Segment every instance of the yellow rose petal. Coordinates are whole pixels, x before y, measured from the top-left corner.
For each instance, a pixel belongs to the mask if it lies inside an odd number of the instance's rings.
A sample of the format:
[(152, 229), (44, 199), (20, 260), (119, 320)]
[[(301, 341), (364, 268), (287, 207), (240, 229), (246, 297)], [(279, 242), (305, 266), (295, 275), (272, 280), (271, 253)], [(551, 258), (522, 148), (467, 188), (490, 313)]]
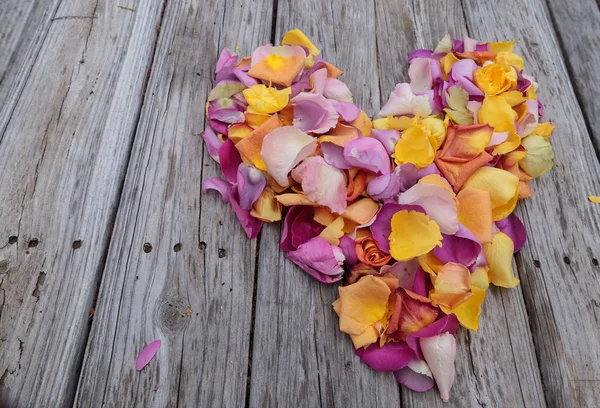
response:
[(428, 128), (421, 126), (413, 126), (403, 131), (401, 136), (395, 147), (395, 160), (397, 164), (413, 163), (418, 168), (423, 168), (432, 163), (435, 157), (435, 151), (437, 141), (431, 134)]
[(509, 41), (507, 42), (493, 42), (489, 43), (491, 52), (509, 52), (509, 53), (513, 51), (515, 42)]
[(423, 255), (427, 253), (437, 246), (441, 246), (441, 242), (442, 238), (438, 224), (426, 215), (417, 211), (409, 211), (403, 210), (396, 213), (391, 220), (390, 249), (390, 253), (397, 261), (406, 261), (418, 256)]
[(486, 123), (493, 127), (497, 131), (502, 131), (501, 128), (507, 123), (511, 123), (515, 122), (517, 118), (517, 114), (506, 100), (499, 96), (489, 95), (485, 97), (479, 112), (479, 123)]
[(475, 84), (487, 95), (497, 95), (515, 88), (517, 83), (518, 78), (517, 73), (514, 67), (497, 64), (492, 63), (492, 64), (485, 65), (474, 72), (473, 77)]
[(309, 53), (314, 56), (320, 54), (320, 51), (300, 29), (295, 29), (287, 32), (284, 36), (282, 40), (282, 44), (297, 45), (303, 46), (308, 49)]
[(494, 236), (492, 242), (483, 245), (483, 251), (489, 266), (489, 270), (488, 274), (490, 282), (497, 286), (508, 288), (516, 287), (519, 283), (519, 279), (514, 276), (514, 272), (512, 266), (512, 261), (514, 248), (514, 244), (510, 237), (501, 232), (497, 232)]
[(516, 206), (519, 194), (519, 178), (510, 172), (501, 169), (490, 167), (482, 167), (474, 172), (464, 184), (463, 187), (471, 187), (490, 192), (492, 207), (492, 217), (493, 221), (498, 221), (510, 215)]
[(593, 203), (600, 204), (600, 197), (598, 196), (597, 196), (592, 195), (588, 196), (589, 201), (591, 201)]
[(497, 53), (495, 61), (500, 64), (508, 66), (516, 66), (521, 72), (524, 68), (524, 62), (522, 58), (518, 55), (510, 52), (501, 51)]
[(281, 90), (271, 87), (267, 87), (263, 84), (258, 84), (246, 89), (242, 92), (249, 106), (255, 113), (264, 114), (268, 114), (277, 112), (287, 106), (291, 92), (291, 88), (285, 88)]
[(547, 122), (543, 123), (538, 123), (537, 127), (536, 127), (530, 135), (531, 136), (540, 136), (544, 137), (545, 140), (549, 140), (550, 137), (556, 126), (553, 126), (550, 122)]

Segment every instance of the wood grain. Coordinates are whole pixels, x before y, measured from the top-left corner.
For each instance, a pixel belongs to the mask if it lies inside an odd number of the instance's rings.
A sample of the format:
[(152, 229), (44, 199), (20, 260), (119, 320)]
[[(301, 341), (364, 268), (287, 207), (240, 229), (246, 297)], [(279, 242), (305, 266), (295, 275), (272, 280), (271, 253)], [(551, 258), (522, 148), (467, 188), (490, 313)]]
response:
[[(548, 0), (547, 4), (549, 12), (550, 20), (556, 32), (559, 45), (561, 46), (562, 56), (565, 63), (578, 100), (585, 116), (587, 126), (594, 143), (597, 154), (600, 158), (600, 123), (597, 118), (600, 107), (598, 96), (600, 92), (600, 84), (597, 78), (597, 63), (600, 59), (600, 9), (596, 0), (581, 0), (574, 2), (566, 2), (558, 0)], [(524, 39), (525, 46), (532, 46), (529, 39)]]
[[(74, 396), (89, 327), (90, 311), (94, 301), (99, 273), (102, 268), (139, 110), (161, 9), (158, 2), (140, 4), (135, 13), (125, 12), (111, 2), (78, 1), (57, 2), (42, 24), (48, 30), (38, 30), (32, 43), (41, 44), (39, 52), (27, 52), (10, 100), (2, 106), (0, 133), (0, 197), (0, 275), (1, 288), (0, 347), (0, 387), (4, 403), (9, 406), (64, 406), (70, 404)], [(76, 17), (57, 20), (55, 16)]]
[[(200, 134), (204, 127), (204, 110), (206, 98), (213, 85), (212, 77), (219, 49), (226, 46), (233, 50), (239, 44), (244, 55), (269, 39), (272, 7), (271, 1), (254, 1), (209, 2), (197, 1), (167, 1), (151, 74), (103, 277), (96, 316), (91, 332), (76, 400), (77, 406), (143, 406), (236, 407), (245, 404), (254, 278), (255, 242), (246, 238), (231, 208), (214, 193), (201, 194), (201, 180), (219, 175), (218, 166), (205, 152)], [(135, 372), (135, 357), (144, 345), (156, 339), (162, 340), (161, 347), (153, 361), (141, 372)]]
[[(438, 406), (455, 406), (468, 407), (477, 406), (544, 407), (545, 403), (524, 302), (519, 288), (511, 290), (493, 288), (488, 291), (480, 318), (480, 328), (476, 333), (460, 328), (457, 334), (456, 378), (449, 403), (443, 403), (436, 390), (420, 394), (402, 387), (402, 402), (405, 407)], [(377, 34), (379, 54), (381, 88), (388, 91), (381, 94), (386, 99), (397, 82), (409, 81), (406, 60), (412, 50), (418, 48), (432, 49), (448, 31), (457, 38), (467, 31), (460, 1), (441, 2), (437, 1), (401, 2), (397, 4), (382, 2), (377, 4), (378, 27)]]
[[(600, 192), (600, 165), (596, 156), (578, 103), (543, 1), (469, 1), (464, 2), (466, 18), (472, 37), (488, 40), (518, 39), (517, 52), (524, 57), (526, 70), (535, 76), (540, 85), (538, 94), (546, 108), (546, 117), (558, 127), (552, 138), (555, 154), (556, 168), (533, 183), (534, 197), (525, 201), (518, 209), (529, 233), (528, 243), (516, 258), (522, 282), (522, 288), (529, 315), (546, 397), (549, 406), (598, 406), (600, 402), (600, 330), (597, 317), (599, 312), (600, 284), (598, 280), (600, 252), (600, 207), (589, 202), (586, 196)], [(518, 13), (526, 18), (515, 18), (515, 9)], [(484, 10), (494, 9), (493, 16)]]

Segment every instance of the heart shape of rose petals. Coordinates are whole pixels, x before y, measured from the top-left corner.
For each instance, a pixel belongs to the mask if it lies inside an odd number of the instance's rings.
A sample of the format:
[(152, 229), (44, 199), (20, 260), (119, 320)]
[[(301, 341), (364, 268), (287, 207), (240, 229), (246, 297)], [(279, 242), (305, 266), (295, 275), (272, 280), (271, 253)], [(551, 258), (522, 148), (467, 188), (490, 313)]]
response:
[(459, 325), (477, 331), (480, 312), (489, 283), (510, 289), (519, 283), (512, 269), (512, 255), (524, 245), (527, 231), (513, 212), (518, 200), (533, 195), (529, 181), (553, 168), (553, 153), (549, 138), (555, 126), (540, 121), (545, 111), (536, 94), (536, 79), (525, 74), (523, 58), (513, 52), (513, 42), (479, 43), (465, 35), (461, 41), (446, 35), (434, 50), (416, 50), (408, 56), (410, 83), (398, 84), (373, 120), (353, 102), (351, 91), (339, 78), (343, 72), (320, 57), (320, 50), (298, 29), (286, 33), (280, 46), (262, 45), (250, 57), (240, 58), (226, 49), (220, 54), (215, 71), (216, 85), (207, 99), (208, 125), (203, 135), (209, 155), (220, 164), (225, 179), (207, 179), (202, 190), (215, 190), (230, 204), (249, 238), (256, 237), (264, 222), (284, 222), (280, 246), (288, 258), (314, 278), (326, 284), (343, 281), (333, 307), (339, 318), (340, 330), (348, 334), (361, 361), (378, 371), (393, 372), (398, 382), (416, 391), (427, 391), (436, 383), (442, 399), (447, 402), (454, 378), (455, 332)]

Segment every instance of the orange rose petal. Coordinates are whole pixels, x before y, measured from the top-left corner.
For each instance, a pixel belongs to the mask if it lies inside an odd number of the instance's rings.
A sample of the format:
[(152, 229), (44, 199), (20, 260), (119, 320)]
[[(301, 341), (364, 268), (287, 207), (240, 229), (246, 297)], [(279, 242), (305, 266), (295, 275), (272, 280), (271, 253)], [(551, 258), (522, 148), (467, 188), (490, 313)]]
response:
[(355, 222), (361, 225), (368, 224), (366, 223), (370, 222), (377, 213), (379, 209), (379, 205), (375, 201), (370, 198), (362, 198), (349, 205), (346, 209), (346, 211), (341, 215), (345, 218)]
[(434, 161), (444, 176), (452, 185), (455, 191), (458, 191), (474, 172), (493, 159), (491, 155), (486, 152), (483, 152), (473, 160), (463, 163), (447, 161), (440, 157), (436, 157)]
[(274, 196), (280, 204), (287, 207), (295, 205), (319, 206), (318, 204), (313, 202), (307, 198), (304, 194), (290, 193), (282, 194)]
[(360, 137), (359, 132), (355, 127), (338, 123), (335, 128), (331, 129), (327, 134), (318, 138), (319, 143), (329, 142), (337, 145), (343, 147), (345, 146), (345, 144), (352, 140), (358, 139)]
[(352, 125), (359, 129), (361, 133), (365, 136), (370, 136), (373, 125), (372, 121), (370, 119), (366, 113), (362, 110), (361, 110), (358, 116), (352, 123)]
[(391, 259), (391, 255), (381, 251), (375, 240), (371, 236), (367, 236), (360, 239), (356, 240), (356, 253), (358, 260), (364, 264), (377, 268), (387, 264)]
[(325, 62), (328, 77), (335, 78), (337, 78), (343, 74), (344, 72), (332, 64), (328, 62)]
[(252, 133), (254, 129), (244, 123), (240, 123), (238, 124), (234, 124), (229, 127), (228, 131), (228, 135), (229, 139), (231, 139), (234, 144), (236, 144), (251, 133)]
[(272, 188), (266, 187), (253, 205), (253, 207), (250, 213), (253, 217), (257, 218), (265, 222), (273, 222), (280, 221), (282, 217), (281, 209), (281, 204), (279, 204), (275, 197), (275, 193)]
[(359, 171), (353, 179), (349, 177), (348, 190), (347, 201), (352, 202), (361, 195), (364, 191), (366, 187), (367, 183), (367, 173), (363, 171)]
[(457, 194), (458, 204), (458, 212), (457, 216), (459, 221), (468, 229), (473, 233), (482, 244), (491, 242), (492, 236), (492, 208), (490, 192), (470, 187), (466, 187)]
[(340, 216), (327, 226), (318, 236), (325, 239), (332, 245), (339, 246), (340, 242), (339, 240), (344, 234), (343, 230), (344, 224), (344, 219)]
[(246, 124), (253, 128), (256, 128), (260, 126), (270, 119), (273, 115), (255, 113), (247, 112), (244, 113), (245, 117), (245, 120)]
[(246, 158), (256, 167), (262, 170), (266, 170), (266, 166), (260, 154), (264, 137), (271, 132), (281, 126), (278, 115), (274, 113), (271, 117), (247, 136), (241, 140), (235, 145), (242, 156)]
[(452, 309), (463, 303), (472, 296), (470, 278), (471, 273), (464, 265), (450, 262), (444, 265), (437, 274), (433, 290), (429, 292), (429, 297), (434, 303), (447, 308)]
[(294, 55), (286, 57), (278, 55), (271, 54), (249, 69), (248, 75), (254, 78), (260, 79), (270, 83), (281, 85), (285, 87), (290, 87), (297, 76), (304, 67), (305, 61), (305, 57)]
[(338, 216), (333, 214), (328, 208), (324, 207), (318, 207), (314, 209), (314, 213), (313, 220), (322, 225), (327, 226), (335, 221)]
[(282, 126), (292, 126), (293, 124), (294, 110), (294, 105), (290, 104), (289, 104), (280, 111), (278, 112), (279, 118), (282, 124)]

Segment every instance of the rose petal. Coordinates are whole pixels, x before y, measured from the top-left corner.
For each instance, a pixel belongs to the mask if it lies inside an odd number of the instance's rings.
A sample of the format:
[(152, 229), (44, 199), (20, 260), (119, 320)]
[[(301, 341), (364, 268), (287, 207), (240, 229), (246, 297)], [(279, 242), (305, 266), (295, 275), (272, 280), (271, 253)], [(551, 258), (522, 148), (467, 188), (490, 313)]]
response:
[(456, 262), (466, 266), (467, 267), (474, 265), (481, 251), (481, 245), (475, 236), (467, 229), (463, 226), (459, 224), (459, 229), (455, 235), (442, 234), (443, 238), (441, 243), (441, 247), (437, 247), (433, 249), (435, 255), (441, 262)]
[(202, 186), (202, 191), (205, 192), (208, 190), (214, 190), (220, 193), (220, 194), (224, 202), (229, 202), (229, 191), (231, 187), (231, 183), (225, 180), (218, 178), (210, 178), (205, 180)]
[(413, 58), (410, 62), (408, 73), (411, 80), (410, 85), (413, 92), (420, 92), (432, 89), (433, 80), (432, 79), (430, 63), (431, 59), (429, 58)]
[(339, 116), (332, 103), (322, 95), (313, 93), (302, 92), (290, 100), (291, 103), (296, 104), (302, 101), (310, 101), (315, 103), (322, 107), (326, 112), (322, 120), (314, 128), (310, 130), (314, 133), (321, 134), (328, 132), (332, 128), (336, 126)]
[(396, 145), (400, 137), (400, 132), (394, 129), (384, 130), (373, 129), (371, 133), (372, 137), (380, 141), (387, 151), (390, 156), (393, 153)]
[(314, 151), (316, 147), (316, 139), (310, 136), (293, 126), (285, 126), (274, 130), (264, 137), (260, 154), (266, 166), (267, 171), (275, 180), (280, 186), (285, 187), (289, 186), (288, 173), (301, 161)]
[(434, 384), (432, 373), (426, 363), (422, 360), (415, 360), (417, 359), (411, 361), (407, 367), (405, 367), (398, 371), (394, 372), (396, 378), (399, 383), (416, 392), (425, 392), (432, 388)]
[(209, 154), (215, 161), (219, 162), (218, 149), (224, 144), (217, 136), (211, 127), (207, 126), (202, 134), (207, 150)]
[(452, 334), (446, 332), (435, 337), (421, 338), (420, 343), (425, 360), (430, 368), (443, 401), (448, 403), (449, 397), (449, 393), (454, 381), (455, 372), (454, 363), (456, 352), (456, 341)]
[(294, 108), (294, 117), (293, 124), (301, 130), (305, 132), (309, 132), (318, 127), (321, 122), (327, 113), (325, 109), (315, 102), (307, 100), (297, 102)]
[(296, 181), (301, 183), (304, 194), (312, 201), (318, 204), (323, 205), (329, 208), (334, 212), (340, 214), (346, 209), (346, 177), (342, 171), (326, 163), (322, 157), (316, 156), (307, 159), (292, 171), (292, 176)]
[(311, 239), (299, 246), (297, 250), (286, 253), (286, 257), (292, 261), (314, 278), (324, 283), (332, 283), (341, 279), (344, 272), (342, 265), (345, 259), (342, 250), (338, 247), (330, 245), (325, 239), (317, 237)]
[(514, 252), (519, 251), (524, 245), (526, 241), (527, 237), (527, 232), (523, 224), (516, 214), (512, 213), (507, 217), (502, 220), (497, 221), (495, 225), (498, 229), (500, 231), (508, 236), (513, 241), (514, 245)]
[(230, 139), (227, 139), (223, 145), (219, 148), (218, 153), (219, 157), (219, 161), (221, 165), (221, 169), (226, 179), (232, 183), (236, 182), (237, 178), (238, 167), (243, 162), (238, 151), (233, 143)]
[(394, 173), (381, 175), (375, 178), (370, 181), (367, 186), (367, 192), (373, 199), (381, 201), (385, 199), (389, 199), (399, 194), (401, 187), (401, 180), (399, 176)]
[(425, 212), (421, 207), (401, 205), (400, 204), (388, 202), (383, 205), (377, 214), (375, 220), (371, 226), (371, 231), (380, 249), (389, 253), (390, 248), (389, 243), (389, 236), (391, 232), (391, 219), (394, 214), (402, 210), (419, 210)]
[(344, 147), (344, 155), (347, 161), (353, 166), (367, 170), (377, 174), (389, 174), (391, 170), (390, 160), (387, 152), (382, 144), (374, 138), (368, 137), (362, 137), (348, 142)]
[(356, 251), (355, 249), (356, 245), (353, 239), (346, 235), (340, 238), (340, 243), (339, 247), (343, 251), (345, 258), (345, 263), (349, 265), (353, 265), (357, 263), (358, 259), (356, 255)]
[(320, 68), (322, 69), (315, 70), (309, 77), (312, 84), (312, 89), (314, 93), (322, 95), (326, 85), (327, 81), (327, 72), (326, 68)]
[(301, 245), (320, 234), (325, 227), (314, 221), (314, 208), (305, 206), (292, 206), (289, 209), (284, 220), (282, 234), (280, 242), (280, 249), (284, 251), (292, 251), (296, 249)]
[(431, 114), (430, 97), (427, 95), (416, 96), (412, 91), (410, 85), (406, 83), (397, 84), (388, 101), (376, 116), (377, 118), (386, 117), (390, 115), (398, 116), (410, 114), (411, 115), (416, 115), (427, 116)]
[(300, 73), (304, 67), (306, 58), (306, 53), (302, 47), (295, 45), (274, 46), (270, 45), (266, 45), (257, 48), (252, 54), (251, 67), (248, 73), (251, 76), (258, 79), (287, 87), (291, 86), (294, 80)]
[(337, 112), (342, 119), (347, 122), (351, 122), (357, 119), (361, 111), (356, 105), (350, 102), (341, 102), (334, 105)]
[(239, 152), (256, 167), (261, 170), (266, 170), (266, 166), (261, 156), (261, 151), (264, 139), (268, 134), (281, 127), (280, 119), (278, 114), (274, 114), (270, 116), (262, 115), (258, 116), (263, 120), (266, 116), (266, 120), (258, 125), (252, 132), (241, 140), (235, 145)]
[(346, 84), (339, 80), (334, 78), (328, 78), (323, 92), (323, 96), (327, 98), (336, 100), (340, 102), (353, 102), (352, 94)]
[(359, 357), (361, 361), (369, 366), (376, 371), (383, 372), (390, 372), (397, 371), (407, 366), (411, 362), (414, 357), (414, 352), (404, 343), (389, 343), (382, 346), (374, 343), (365, 349), (361, 348), (355, 349), (355, 354)]
[(347, 162), (344, 155), (344, 148), (333, 143), (328, 142), (324, 142), (319, 145), (325, 161), (329, 164), (339, 169), (349, 169), (353, 166)]
[(241, 163), (238, 168), (237, 179), (237, 188), (240, 198), (240, 207), (244, 210), (251, 210), (254, 203), (261, 194), (266, 185), (266, 179), (262, 172), (254, 167), (248, 165), (244, 163)]
[(497, 232), (494, 236), (492, 242), (484, 245), (483, 250), (487, 261), (489, 265), (489, 270), (488, 274), (490, 282), (497, 286), (508, 288), (516, 287), (520, 281), (514, 274), (512, 266), (512, 259), (514, 251), (514, 244), (509, 236), (501, 232)]
[(256, 218), (251, 215), (250, 211), (244, 210), (240, 207), (239, 202), (239, 196), (238, 191), (236, 186), (232, 186), (230, 190), (230, 202), (233, 209), (237, 217), (245, 232), (249, 239), (254, 239), (258, 234), (263, 224), (263, 222)]
[(399, 283), (399, 287), (411, 290), (414, 292), (413, 287), (414, 282), (417, 271), (419, 269), (419, 265), (418, 260), (414, 259), (409, 261), (401, 262), (397, 262), (391, 265), (383, 265), (380, 270), (383, 274), (389, 272), (398, 278)]
[(155, 340), (143, 348), (140, 352), (137, 357), (135, 366), (137, 371), (141, 370), (151, 361), (158, 351), (161, 345), (161, 340)]
[(417, 205), (423, 208), (428, 216), (438, 224), (441, 232), (445, 234), (453, 234), (458, 231), (459, 225), (457, 218), (457, 207), (453, 196), (446, 189), (431, 184), (417, 183), (408, 190), (400, 194), (398, 198), (398, 203), (408, 205)]
[(417, 332), (407, 336), (406, 341), (407, 343), (415, 353), (421, 360), (423, 356), (418, 339), (432, 337), (447, 332), (451, 334), (454, 334), (458, 328), (459, 324), (457, 317), (453, 314), (449, 314), (429, 325), (421, 329)]

